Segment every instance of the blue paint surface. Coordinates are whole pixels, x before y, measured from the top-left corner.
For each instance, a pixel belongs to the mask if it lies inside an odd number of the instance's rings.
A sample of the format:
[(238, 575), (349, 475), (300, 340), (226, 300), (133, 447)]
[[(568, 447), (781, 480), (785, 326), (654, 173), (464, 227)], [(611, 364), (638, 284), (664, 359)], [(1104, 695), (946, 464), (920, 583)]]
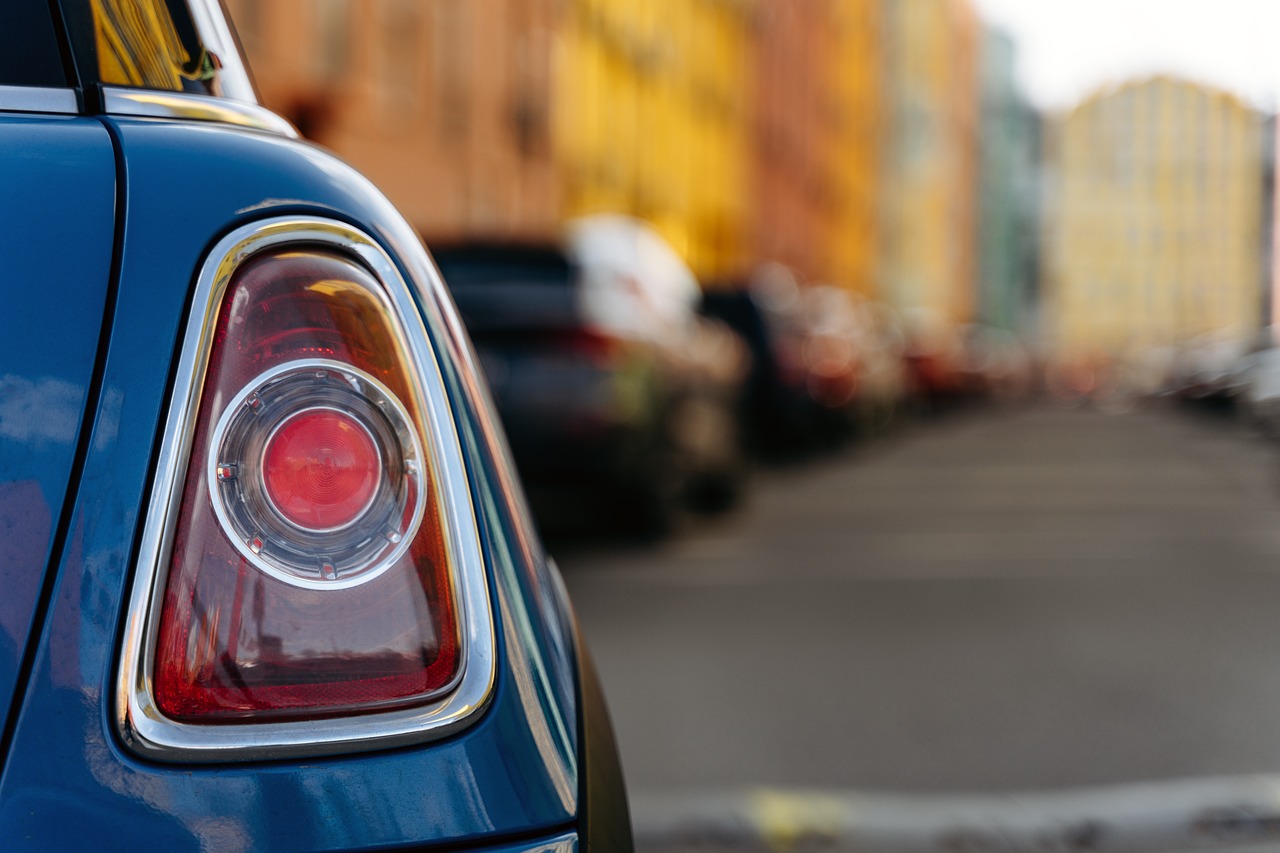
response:
[(84, 119), (0, 116), (0, 311), (0, 722), (9, 709), (18, 671), (71, 475), (98, 343), (109, 281), (114, 217), (115, 168), (111, 140), (99, 122)]
[[(127, 210), (119, 291), (97, 415), (50, 612), (0, 786), (0, 835), (6, 850), (136, 849), (140, 839), (166, 850), (364, 849), (387, 845), (474, 841), (490, 835), (554, 833), (576, 821), (578, 789), (576, 715), (571, 646), (549, 568), (523, 517), (522, 499), (496, 443), (500, 443), (460, 326), (415, 236), (380, 194), (349, 168), (319, 149), (262, 134), (208, 125), (116, 120), (126, 167)], [(112, 715), (121, 623), (133, 571), (132, 555), (151, 483), (148, 474), (166, 404), (166, 390), (194, 276), (210, 246), (229, 230), (260, 218), (301, 212), (351, 221), (382, 241), (418, 288), (418, 299), (438, 302), (449, 318), (445, 329), (431, 329), (455, 406), (488, 564), (498, 642), (498, 679), (493, 701), (478, 723), (446, 740), (415, 747), (328, 758), (233, 765), (157, 765), (140, 760), (120, 744)]]

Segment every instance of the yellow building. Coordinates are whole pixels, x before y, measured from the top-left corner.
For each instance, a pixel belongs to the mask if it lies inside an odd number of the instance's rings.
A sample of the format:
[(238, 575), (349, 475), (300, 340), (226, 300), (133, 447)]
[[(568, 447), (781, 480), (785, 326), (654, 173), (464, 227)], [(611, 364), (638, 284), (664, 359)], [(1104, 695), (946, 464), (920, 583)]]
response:
[(832, 9), (832, 54), (826, 62), (834, 121), (828, 152), (829, 173), (831, 180), (830, 218), (824, 233), (824, 279), (872, 297), (877, 296), (880, 255), (879, 195), (882, 139), (884, 129), (883, 0), (835, 0)]
[(744, 92), (751, 25), (752, 0), (683, 0), (664, 4), (643, 0), (568, 0), (558, 29), (555, 98), (555, 135), (566, 217), (606, 211), (632, 214), (652, 222), (705, 280), (736, 272), (743, 260), (747, 207), (747, 156), (748, 130)]
[(887, 69), (887, 136), (880, 196), (883, 206), (884, 298), (941, 330), (969, 320), (973, 315), (978, 118), (977, 58), (979, 22), (968, 0), (895, 0), (884, 5)]
[(1159, 77), (1108, 89), (1089, 98), (1055, 122), (1048, 167), (1055, 180), (1048, 197), (1044, 292), (1049, 336), (1060, 357), (1113, 357), (1151, 347), (1180, 344), (1205, 335), (1244, 339), (1262, 325), (1261, 234), (1263, 168), (1261, 116), (1233, 95), (1191, 82)]

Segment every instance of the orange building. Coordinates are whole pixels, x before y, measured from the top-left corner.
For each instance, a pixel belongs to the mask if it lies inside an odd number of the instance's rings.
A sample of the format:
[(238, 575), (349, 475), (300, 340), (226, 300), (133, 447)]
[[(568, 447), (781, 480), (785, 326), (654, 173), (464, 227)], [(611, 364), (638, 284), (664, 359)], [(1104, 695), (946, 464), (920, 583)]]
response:
[(880, 257), (880, 155), (885, 125), (884, 97), (887, 70), (883, 51), (885, 0), (812, 0), (803, 4), (784, 0), (766, 0), (758, 6), (753, 81), (752, 239), (755, 262), (778, 261), (792, 268), (807, 280), (828, 282), (870, 296), (878, 294)]
[(557, 233), (561, 207), (552, 140), (552, 59), (558, 0), (300, 0), (227, 0), (266, 105), (294, 121), (305, 135), (330, 148), (370, 177), (428, 239), (450, 239), (468, 235), (535, 240)]
[(809, 279), (823, 274), (826, 266), (824, 237), (832, 205), (832, 178), (828, 150), (833, 132), (832, 91), (827, 71), (834, 49), (831, 24), (833, 4), (827, 0), (796, 3), (791, 0), (764, 0), (758, 7), (753, 75), (752, 164), (753, 168), (752, 243), (756, 262), (779, 261)]

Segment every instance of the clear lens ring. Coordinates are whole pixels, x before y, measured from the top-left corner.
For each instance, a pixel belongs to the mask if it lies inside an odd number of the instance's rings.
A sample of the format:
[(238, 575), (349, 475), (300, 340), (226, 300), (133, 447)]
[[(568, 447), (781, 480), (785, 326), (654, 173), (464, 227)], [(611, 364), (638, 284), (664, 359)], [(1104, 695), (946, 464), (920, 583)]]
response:
[[(367, 373), (342, 362), (320, 359), (289, 361), (254, 378), (228, 403), (213, 432), (207, 477), (213, 507), (223, 530), (244, 558), (261, 571), (291, 585), (315, 589), (342, 589), (365, 583), (387, 570), (405, 552), (423, 518), (425, 506), (422, 442), (405, 407), (392, 392)], [(383, 472), (366, 506), (351, 521), (332, 528), (312, 529), (293, 522), (272, 503), (262, 472), (264, 450), (280, 426), (300, 413), (329, 408), (355, 419), (371, 436), (383, 463)]]

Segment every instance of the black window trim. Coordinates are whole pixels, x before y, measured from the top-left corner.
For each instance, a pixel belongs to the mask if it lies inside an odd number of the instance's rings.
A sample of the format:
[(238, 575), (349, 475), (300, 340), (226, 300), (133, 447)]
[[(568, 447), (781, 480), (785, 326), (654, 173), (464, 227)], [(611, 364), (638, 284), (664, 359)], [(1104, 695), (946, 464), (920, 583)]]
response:
[[(259, 104), (239, 44), (220, 0), (182, 0), (191, 12), (191, 20), (201, 38), (218, 47), (223, 81), (233, 94), (232, 98), (208, 94), (106, 85), (97, 78), (91, 14), (87, 0), (49, 0), (69, 74), (79, 81), (79, 86), (55, 87), (0, 84), (0, 112), (60, 115), (111, 115), (211, 122), (261, 130), (296, 139), (299, 132), (286, 120)], [(170, 3), (176, 0), (149, 0)]]

